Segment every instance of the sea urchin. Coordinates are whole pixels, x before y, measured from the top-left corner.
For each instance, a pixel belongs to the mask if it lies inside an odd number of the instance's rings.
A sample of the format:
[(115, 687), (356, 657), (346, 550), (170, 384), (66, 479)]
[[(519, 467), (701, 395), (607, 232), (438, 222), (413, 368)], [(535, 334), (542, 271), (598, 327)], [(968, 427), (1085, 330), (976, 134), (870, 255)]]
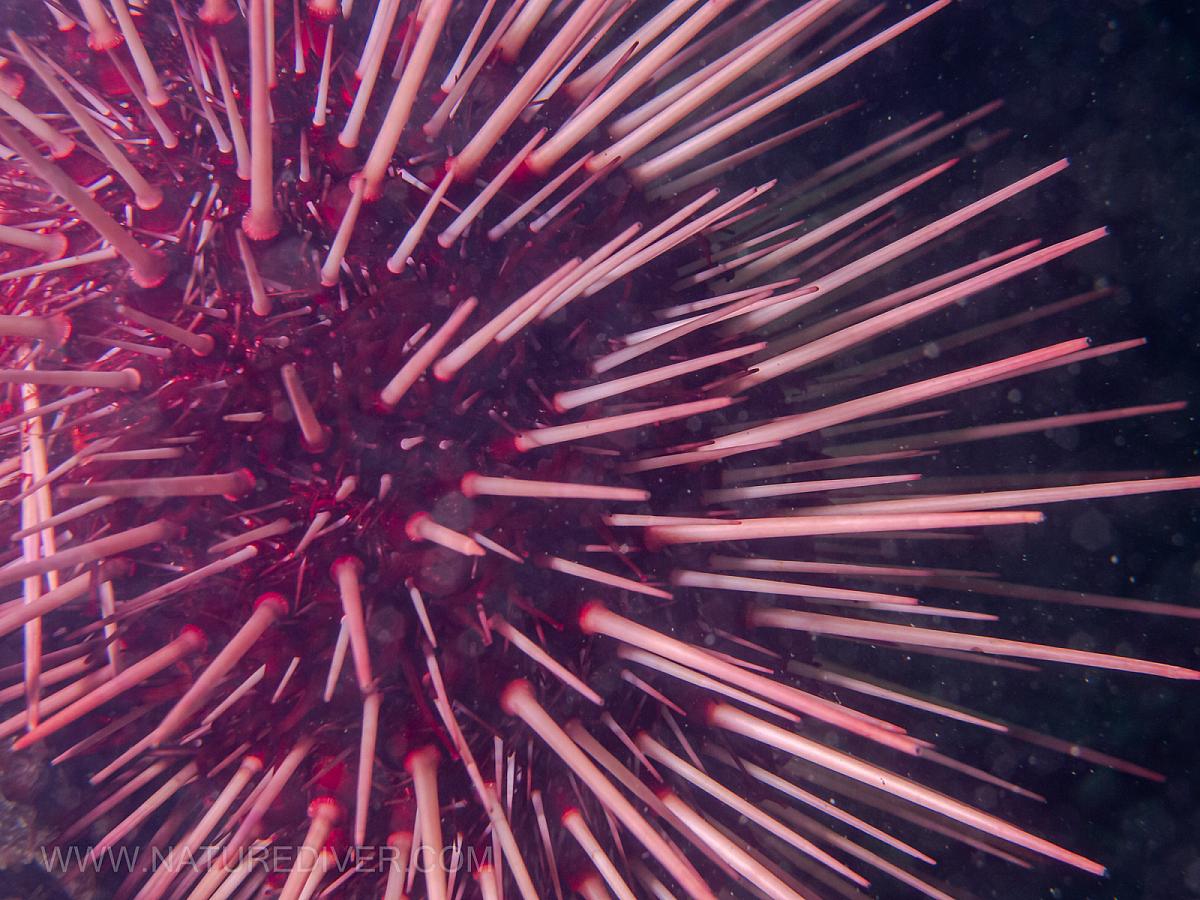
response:
[[(945, 898), (960, 878), (933, 860), (948, 839), (1018, 866), (1049, 859), (1099, 875), (1103, 866), (959, 795), (978, 788), (1025, 798), (1034, 793), (917, 735), (926, 716), (1150, 777), (1138, 766), (874, 677), (829, 651), (846, 642), (938, 658), (957, 670), (1065, 664), (1194, 681), (1200, 673), (1167, 663), (1018, 639), (962, 597), (1069, 603), (1196, 619), (1196, 610), (1008, 582), (990, 571), (917, 564), (882, 549), (1038, 523), (1049, 504), (1198, 488), (1200, 478), (1091, 474), (921, 477), (942, 447), (1178, 410), (1171, 402), (934, 428), (941, 397), (967, 408), (971, 391), (1115, 355), (1141, 342), (1039, 341), (1041, 322), (1109, 295), (1104, 286), (979, 323), (960, 321), (972, 299), (1102, 239), (1105, 231), (993, 246), (1001, 209), (1067, 168), (1063, 159), (931, 216), (946, 181), (1004, 137), (981, 129), (1000, 106), (894, 124), (854, 102), (818, 109), (826, 81), (884, 60), (945, 14), (946, 0), (903, 13), (847, 0), (701, 2), (362, 0), (30, 3), (4, 39), (0, 85), (3, 339), (5, 523), (14, 545), (0, 572), (9, 716), (0, 727), (17, 752), (48, 752), (94, 790), (60, 836), (118, 897), (505, 896), (714, 897), (719, 890), (775, 898), (915, 894)], [(816, 164), (796, 165), (793, 149), (846, 122), (871, 135)], [(933, 337), (910, 324), (951, 321)]]

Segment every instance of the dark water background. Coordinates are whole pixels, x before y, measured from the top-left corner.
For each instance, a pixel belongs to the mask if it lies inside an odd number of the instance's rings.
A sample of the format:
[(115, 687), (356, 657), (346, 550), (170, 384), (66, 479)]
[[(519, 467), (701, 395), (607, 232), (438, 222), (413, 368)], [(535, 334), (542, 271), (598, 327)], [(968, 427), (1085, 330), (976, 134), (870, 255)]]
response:
[[(1175, 0), (1105, 0), (1101, 2), (961, 0), (920, 42), (929, 59), (907, 58), (904, 78), (887, 78), (878, 66), (861, 83), (876, 95), (891, 89), (899, 121), (909, 121), (940, 107), (953, 116), (999, 96), (1008, 103), (998, 122), (1017, 130), (990, 154), (978, 184), (993, 188), (1064, 154), (1073, 165), (1040, 201), (1017, 205), (1049, 239), (1061, 239), (1104, 223), (1113, 230), (1110, 238), (1006, 292), (1029, 290), (1040, 299), (1058, 299), (1105, 278), (1121, 288), (1119, 302), (1097, 305), (1075, 320), (1081, 326), (1022, 338), (1043, 344), (1084, 333), (1100, 341), (1145, 335), (1151, 343), (1114, 366), (1085, 368), (1078, 377), (1041, 379), (1021, 404), (1028, 415), (1177, 399), (1200, 401), (1200, 231), (1200, 45), (1195, 37), (1199, 6)], [(984, 898), (1200, 898), (1200, 686), (1060, 669), (1037, 676), (1000, 677), (995, 685), (979, 670), (966, 683), (940, 686), (959, 691), (963, 702), (1149, 765), (1169, 775), (1164, 786), (1065, 763), (1035, 752), (1016, 780), (1048, 795), (1044, 811), (1026, 802), (1009, 807), (1021, 820), (1110, 866), (1111, 878), (1098, 881), (1049, 866), (1030, 876), (991, 862), (972, 879), (953, 879)], [(1200, 519), (1195, 494), (1054, 508), (1038, 535), (999, 539), (992, 544), (1008, 572), (1042, 583), (1200, 606)], [(980, 470), (1165, 468), (1176, 474), (1199, 472), (1197, 420), (1186, 414), (1066, 434), (961, 448), (942, 463)], [(1065, 607), (1040, 606), (1015, 619), (1017, 634), (1197, 665), (1200, 660), (1200, 625)], [(977, 421), (1010, 417), (999, 394), (978, 400)], [(960, 753), (978, 762), (994, 752), (987, 742), (966, 742)]]
[[(937, 110), (949, 120), (1000, 97), (1006, 106), (971, 131), (975, 140), (1008, 128), (1009, 136), (955, 168), (940, 198), (902, 201), (920, 224), (956, 209), (1065, 155), (1069, 170), (1001, 207), (972, 229), (846, 301), (870, 300), (983, 255), (1037, 236), (1049, 244), (1106, 224), (1110, 237), (895, 336), (873, 342), (859, 360), (1101, 286), (1117, 288), (1114, 298), (1006, 334), (920, 370), (922, 377), (1085, 335), (1098, 344), (1145, 336), (1148, 346), (1110, 360), (1046, 373), (1002, 387), (914, 408), (952, 408), (947, 421), (913, 427), (916, 432), (1172, 400), (1200, 401), (1200, 231), (1200, 44), (1196, 39), (1198, 5), (1166, 0), (1105, 0), (1101, 2), (960, 0), (894, 44), (798, 101), (791, 111), (797, 124), (845, 103), (866, 99), (865, 109), (738, 172), (751, 182), (820, 166)], [(860, 670), (1147, 766), (1168, 776), (1165, 784), (1153, 784), (973, 731), (927, 725), (912, 729), (948, 753), (1045, 795), (1044, 807), (924, 770), (927, 783), (964, 797), (1108, 866), (1111, 877), (1097, 880), (1048, 863), (1027, 871), (950, 847), (938, 847), (939, 871), (954, 896), (1118, 900), (1200, 897), (1200, 686), (1059, 666), (1033, 674), (910, 659), (875, 648), (821, 648)], [(1021, 582), (1200, 607), (1200, 514), (1195, 493), (1047, 507), (1047, 523), (1034, 529), (997, 529), (970, 545), (899, 541), (892, 550), (895, 561), (985, 568)], [(1149, 470), (1174, 475), (1200, 472), (1200, 426), (1193, 412), (1186, 412), (946, 448), (923, 469), (930, 475)], [(963, 606), (999, 614), (1004, 623), (988, 633), (1200, 666), (1200, 623), (1045, 604), (967, 600)], [(945, 158), (945, 143), (927, 151), (904, 170), (909, 176)], [(922, 593), (931, 602), (960, 603), (962, 595)], [(890, 186), (902, 179), (895, 170), (877, 183)], [(903, 372), (887, 387), (918, 379)], [(892, 22), (901, 12), (890, 8), (880, 20)]]

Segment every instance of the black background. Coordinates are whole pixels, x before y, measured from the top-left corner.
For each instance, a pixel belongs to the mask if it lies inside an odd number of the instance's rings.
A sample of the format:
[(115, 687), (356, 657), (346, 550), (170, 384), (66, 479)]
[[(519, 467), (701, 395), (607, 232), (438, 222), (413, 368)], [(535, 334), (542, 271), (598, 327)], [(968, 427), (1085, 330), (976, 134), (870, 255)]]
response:
[[(1039, 383), (1054, 410), (1072, 392), (1074, 410), (1176, 399), (1198, 401), (1200, 328), (1195, 311), (1200, 288), (1200, 172), (1196, 153), (1200, 143), (1200, 46), (1194, 37), (1199, 6), (1168, 0), (1073, 2), (960, 0), (918, 42), (919, 52), (897, 56), (906, 77), (896, 78), (891, 65), (875, 67), (859, 81), (873, 98), (886, 97), (903, 123), (938, 108), (955, 115), (999, 96), (1007, 102), (1001, 121), (1015, 132), (990, 156), (978, 183), (993, 188), (1059, 156), (1070, 156), (1073, 165), (1042, 200), (1018, 208), (1055, 240), (1105, 223), (1113, 235), (1034, 284), (1063, 281), (1052, 299), (1107, 279), (1120, 288), (1119, 301), (1090, 308), (1079, 331), (1052, 335), (1055, 341), (1081, 332), (1103, 340), (1145, 335), (1151, 344), (1101, 374)], [(1073, 671), (991, 681), (976, 668), (967, 683), (946, 685), (968, 704), (1151, 765), (1169, 776), (1166, 785), (1153, 785), (1032, 753), (1019, 781), (1047, 794), (1046, 809), (1021, 803), (1020, 821), (1110, 866), (1110, 879), (1089, 879), (1049, 865), (1030, 875), (989, 863), (973, 881), (957, 871), (952, 882), (985, 897), (1200, 898), (1200, 686)], [(1008, 570), (1032, 581), (1193, 605), (1200, 603), (1199, 523), (1194, 494), (1053, 510), (1038, 537), (1000, 538), (992, 548)], [(1028, 470), (1031, 461), (1048, 469), (1161, 467), (1177, 474), (1199, 471), (1197, 420), (1187, 413), (1158, 420), (1080, 430), (1077, 435), (964, 449), (944, 463), (983, 471)], [(1017, 620), (1014, 633), (1196, 665), (1200, 658), (1200, 624), (1040, 606)], [(988, 759), (989, 744), (965, 741), (957, 754), (978, 763)], [(1009, 416), (991, 409), (982, 397), (975, 417), (982, 422)]]

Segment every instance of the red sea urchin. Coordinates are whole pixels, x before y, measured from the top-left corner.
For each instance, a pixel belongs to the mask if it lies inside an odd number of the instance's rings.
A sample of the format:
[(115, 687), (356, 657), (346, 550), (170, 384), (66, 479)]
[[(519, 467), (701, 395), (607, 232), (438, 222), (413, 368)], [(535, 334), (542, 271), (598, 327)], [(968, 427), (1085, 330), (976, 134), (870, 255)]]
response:
[[(4, 732), (21, 752), (49, 747), (96, 791), (60, 837), (104, 870), (118, 844), (145, 853), (106, 875), (117, 897), (519, 895), (713, 896), (718, 889), (774, 897), (952, 893), (962, 874), (932, 865), (950, 840), (1019, 866), (1052, 860), (1098, 874), (1101, 865), (958, 796), (979, 786), (1025, 798), (1032, 792), (916, 736), (928, 716), (1147, 776), (1146, 769), (837, 664), (839, 640), (944, 658), (946, 666), (1068, 664), (1188, 680), (1200, 674), (1174, 665), (1021, 640), (956, 601), (965, 594), (1195, 617), (1194, 610), (1005, 582), (990, 573), (886, 559), (882, 541), (955, 538), (994, 526), (1037, 524), (1045, 504), (1194, 488), (1200, 480), (1136, 474), (918, 478), (944, 446), (1179, 409), (1174, 402), (939, 429), (925, 402), (1115, 354), (1138, 342), (1038, 341), (999, 353), (994, 338), (1108, 295), (1102, 288), (986, 322), (866, 358), (853, 353), (1102, 238), (1103, 230), (1004, 247), (965, 232), (1066, 167), (1060, 161), (931, 218), (927, 191), (1001, 136), (970, 132), (998, 106), (886, 128), (817, 166), (739, 185), (777, 147), (862, 112), (859, 103), (814, 110), (801, 125), (776, 115), (804, 93), (898, 41), (948, 4), (942, 0), (900, 17), (852, 2), (813, 0), (792, 10), (763, 2), (453, 4), (448, 0), (284, 4), (209, 0), (197, 8), (80, 0), (81, 22), (62, 6), (36, 7), (5, 43), (3, 145), (5, 422), (13, 453), (3, 466), (13, 553), (1, 572), (0, 632), (11, 635)], [(961, 346), (982, 349), (958, 367), (936, 358)], [(912, 260), (937, 252), (937, 267), (917, 278)]]

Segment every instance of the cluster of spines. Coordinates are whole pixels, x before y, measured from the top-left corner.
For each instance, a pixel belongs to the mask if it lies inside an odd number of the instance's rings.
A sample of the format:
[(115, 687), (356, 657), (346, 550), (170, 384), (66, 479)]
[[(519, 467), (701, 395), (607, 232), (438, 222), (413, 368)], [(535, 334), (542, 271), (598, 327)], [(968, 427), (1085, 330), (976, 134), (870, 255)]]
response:
[[(773, 181), (730, 193), (706, 184), (856, 108), (850, 105), (744, 145), (741, 133), (943, 9), (940, 0), (882, 29), (838, 0), (815, 0), (755, 26), (762, 4), (674, 2), (627, 30), (624, 7), (591, 0), (482, 6), (439, 88), (433, 66), (453, 18), (450, 0), (377, 3), (365, 39), (353, 95), (335, 103), (340, 15), (353, 22), (351, 3), (293, 5), (294, 76), (320, 57), (312, 108), (299, 124), (271, 100), (281, 75), (276, 4), (248, 0), (244, 71), (234, 60), (237, 11), (227, 0), (207, 0), (195, 21), (177, 6), (165, 27), (184, 50), (185, 70), (160, 74), (138, 28), (159, 13), (81, 0), (91, 49), (116, 69), (134, 103), (112, 104), (54, 60), (50, 44), (11, 36), (11, 58), (25, 75), (4, 74), (0, 141), (18, 173), (6, 186), (12, 207), (39, 211), (0, 232), (17, 258), (45, 256), (5, 272), (9, 361), (0, 382), (19, 386), (20, 409), (0, 424), (18, 443), (3, 471), (16, 489), (21, 552), (0, 574), (23, 591), (0, 612), (0, 633), (24, 632), (22, 679), (9, 693), (26, 707), (2, 726), (22, 750), (191, 661), (194, 677), (156, 702), (153, 694), (59, 754), (62, 759), (122, 747), (91, 781), (130, 775), (68, 838), (117, 808), (129, 810), (92, 851), (127, 840), (201, 777), (220, 792), (194, 821), (181, 803), (148, 840), (185, 854), (215, 838), (220, 845), (188, 896), (230, 896), (255, 872), (243, 850), (293, 838), (304, 850), (275, 886), (291, 900), (364, 875), (334, 863), (343, 813), (351, 846), (365, 847), (380, 803), (375, 760), (386, 690), (372, 661), (368, 614), (383, 603), (358, 557), (335, 557), (329, 569), (341, 615), (322, 698), (329, 704), (348, 657), (363, 705), (349, 786), (327, 777), (340, 763), (319, 735), (270, 740), (221, 732), (222, 717), (278, 671), (270, 706), (295, 693), (297, 671), (314, 668), (299, 649), (231, 679), (290, 616), (303, 622), (319, 548), (362, 535), (372, 510), (398, 498), (392, 474), (365, 501), (366, 478), (351, 465), (303, 476), (304, 490), (321, 498), (299, 522), (294, 495), (247, 498), (344, 448), (298, 356), (277, 366), (275, 393), (230, 390), (235, 358), (288, 350), (318, 304), (404, 304), (356, 233), (389, 184), (406, 183), (426, 195), (385, 264), (412, 284), (438, 284), (417, 260), (429, 249), (502, 242), (517, 229), (542, 241), (623, 172), (653, 199), (640, 220), (539, 271), (513, 299), (465, 296), (403, 333), (405, 361), (378, 384), (373, 416), (404, 409), (415, 386), (451, 382), (454, 403), (418, 418), (426, 431), (400, 440), (401, 452), (439, 439), (438, 417), (488, 402), (485, 370), (542, 323), (706, 239), (718, 247), (678, 270), (678, 292), (721, 282), (720, 293), (652, 310), (659, 321), (594, 352), (588, 382), (544, 396), (537, 424), (487, 409), (516, 454), (577, 447), (596, 456), (585, 481), (529, 477), (485, 452), (452, 480), (463, 497), (498, 503), (647, 503), (639, 472), (720, 470), (682, 509), (652, 503), (641, 513), (604, 512), (589, 550), (614, 556), (626, 574), (545, 551), (538, 568), (576, 578), (610, 599), (577, 610), (578, 634), (603, 637), (632, 693), (655, 704), (666, 732), (628, 731), (649, 721), (610, 707), (602, 716), (630, 765), (604, 747), (578, 718), (566, 723), (524, 677), (499, 686), (494, 778), (479, 767), (481, 742), (440, 671), (450, 631), (511, 647), (517, 670), (559, 683), (592, 706), (616, 706), (588, 683), (585, 660), (555, 655), (542, 627), (576, 627), (481, 578), (465, 622), (433, 613), (415, 578), (385, 593), (406, 597), (420, 629), (406, 703), (418, 745), (405, 755), (404, 820), (386, 841), (397, 853), (382, 880), (385, 897), (403, 896), (420, 868), (430, 898), (463, 891), (457, 868), (413, 863), (443, 854), (444, 756), (461, 762), (474, 806), (496, 852), (475, 878), (483, 896), (537, 896), (540, 872), (561, 892), (556, 852), (580, 859), (570, 885), (585, 897), (664, 892), (663, 874), (691, 896), (713, 896), (695, 861), (773, 898), (805, 895), (796, 872), (833, 886), (870, 884), (829, 847), (933, 897), (941, 889), (790, 808), (778, 813), (740, 798), (705, 770), (702, 758), (722, 762), (831, 816), (837, 809), (726, 746), (732, 734), (841, 777), (837, 788), (860, 802), (1004, 857), (1012, 845), (1096, 872), (1098, 864), (928, 787), (805, 736), (796, 723), (814, 721), (1019, 794), (1025, 789), (948, 757), (895, 724), (822, 697), (824, 684), (1001, 731), (1142, 775), (1136, 766), (822, 666), (781, 659), (749, 636), (771, 629), (912, 648), (918, 652), (1061, 662), (1193, 680), (1198, 673), (1168, 664), (811, 610), (810, 606), (978, 621), (993, 616), (925, 605), (912, 596), (726, 573), (814, 573), (1189, 616), (1185, 609), (1020, 586), (953, 570), (713, 554), (704, 566), (692, 555), (656, 584), (635, 560), (637, 550), (812, 536), (889, 534), (1037, 523), (1043, 504), (1198, 487), (1197, 478), (1126, 478), (989, 491), (983, 485), (910, 497), (919, 473), (775, 482), (807, 472), (910, 460), (951, 444), (1179, 409), (1176, 402), (826, 445), (823, 457), (748, 468), (718, 467), (817, 434), (919, 422), (930, 413), (888, 415), (924, 401), (1134, 348), (1136, 340), (1096, 348), (1074, 339), (888, 389), (862, 388), (911, 364), (920, 347), (832, 371), (807, 384), (799, 412), (748, 422), (728, 414), (771, 380), (827, 362), (1101, 239), (1101, 229), (1044, 247), (1030, 241), (865, 303), (841, 307), (838, 293), (964, 227), (1066, 168), (1062, 160), (895, 239), (882, 234), (896, 204), (952, 169), (949, 158), (879, 190), (872, 179), (996, 110), (994, 103), (937, 128), (935, 116), (899, 130), (782, 189)], [(187, 411), (210, 391), (285, 401), (297, 455), (255, 468), (110, 478), (90, 474), (180, 459), (204, 436)], [(706, 625), (727, 651), (675, 637), (613, 609), (636, 594), (662, 604), (688, 591), (796, 597), (804, 607), (752, 606), (744, 635)], [(262, 578), (296, 570), (296, 596), (266, 593), (220, 647), (189, 625), (167, 640), (147, 619), (233, 575)], [(231, 503), (243, 529), (204, 547), (214, 559), (189, 567), (165, 559), (170, 578), (141, 590), (125, 569), (149, 547), (179, 543), (182, 498)], [(387, 539), (433, 546), (496, 570), (526, 559), (492, 534), (415, 509)], [(255, 245), (297, 228), (328, 237), (302, 291), (314, 304), (293, 308)], [(319, 215), (341, 170), (319, 151), (332, 124), (345, 152), (377, 128), (334, 222)], [(44, 654), (41, 618), (90, 596), (99, 600), (99, 621)], [(789, 848), (790, 871), (735, 836), (698, 796), (705, 793)], [(1099, 290), (951, 336), (946, 346), (963, 346), (1103, 296)], [(306, 826), (271, 834), (265, 823), (311, 768), (315, 794)], [(320, 196), (284, 209), (278, 152), (282, 134), (297, 142), (283, 164)], [(420, 153), (408, 165), (445, 164), (426, 182), (397, 167), (397, 148), (450, 138), (452, 151)], [(226, 295), (214, 245), (223, 240), (243, 269), (245, 299)], [(666, 447), (652, 436), (681, 420), (711, 422), (715, 435)], [(164, 207), (173, 171), (190, 193), (170, 226), (136, 224)], [(247, 199), (192, 166), (231, 153)], [(756, 66), (800, 48), (777, 79), (729, 98)], [(167, 866), (123, 892), (147, 898), (181, 891)], [(83, 185), (68, 166), (84, 142), (109, 169)], [(171, 387), (180, 359), (213, 360), (208, 383)], [(221, 423), (249, 427), (281, 417), (276, 409), (228, 407)], [(849, 190), (863, 194), (816, 228), (801, 215)], [(924, 853), (845, 813), (834, 817), (925, 863)], [(513, 762), (526, 746), (528, 810), (513, 810)], [(658, 402), (635, 399), (697, 373), (710, 380)], [(133, 499), (169, 505), (155, 518), (107, 516)], [(652, 437), (629, 455), (593, 442), (634, 432)], [(713, 740), (696, 748), (676, 722), (682, 716), (711, 728)], [(794, 497), (845, 490), (852, 500), (795, 508)], [(113, 326), (99, 334), (88, 305), (110, 299)], [(36, 111), (19, 100), (31, 78), (52, 98)], [(112, 134), (147, 134), (167, 156), (151, 155)], [(185, 424), (154, 431), (154, 399)], [(588, 792), (568, 801), (556, 787), (566, 771)], [(106, 416), (133, 417), (128, 431), (103, 437)], [(653, 353), (661, 361), (634, 374), (607, 375)], [(186, 275), (171, 268), (172, 245), (192, 260)], [(383, 66), (399, 46), (390, 101)], [(529, 624), (511, 622), (498, 607), (510, 600)], [(563, 827), (552, 833), (537, 782)], [(145, 293), (122, 298), (125, 271)], [(691, 353), (711, 334), (728, 348)], [(208, 511), (184, 524), (202, 532), (213, 519)], [(127, 801), (155, 782), (159, 786), (131, 810)], [(611, 144), (576, 150), (604, 130)], [(515, 816), (537, 821), (518, 839)], [(159, 640), (124, 647), (129, 632)], [(534, 766), (531, 735), (548, 750)], [(182, 767), (163, 748), (191, 751)], [(702, 65), (717, 40), (729, 50)], [(481, 83), (498, 70), (505, 89)], [(76, 23), (53, 5), (61, 28)]]

